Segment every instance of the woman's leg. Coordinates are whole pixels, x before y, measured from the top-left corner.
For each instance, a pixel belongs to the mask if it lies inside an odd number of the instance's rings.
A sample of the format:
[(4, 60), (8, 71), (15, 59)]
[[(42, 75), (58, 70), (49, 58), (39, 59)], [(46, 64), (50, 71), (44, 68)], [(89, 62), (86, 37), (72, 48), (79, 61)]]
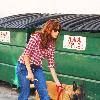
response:
[(49, 98), (48, 93), (46, 83), (45, 77), (43, 71), (41, 67), (37, 67), (37, 68), (32, 67), (32, 71), (34, 74), (35, 79), (34, 82), (35, 87), (37, 90), (40, 97), (40, 100), (50, 100), (50, 96)]
[(27, 70), (24, 64), (20, 64), (20, 62), (17, 67), (17, 74), (19, 81), (20, 87), (20, 91), (19, 95), (18, 100), (28, 100), (28, 98), (30, 94), (30, 81), (26, 78), (27, 72)]

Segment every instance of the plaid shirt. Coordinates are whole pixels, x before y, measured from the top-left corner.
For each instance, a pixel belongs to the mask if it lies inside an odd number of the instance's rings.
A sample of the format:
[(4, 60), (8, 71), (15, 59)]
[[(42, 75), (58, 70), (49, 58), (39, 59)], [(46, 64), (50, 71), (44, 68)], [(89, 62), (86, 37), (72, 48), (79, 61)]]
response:
[(24, 55), (25, 55), (29, 56), (30, 60), (30, 64), (34, 64), (38, 66), (42, 66), (42, 61), (45, 57), (48, 61), (48, 67), (55, 67), (54, 54), (55, 49), (55, 45), (54, 42), (52, 42), (48, 43), (48, 45), (47, 49), (42, 49), (38, 46), (40, 46), (41, 37), (40, 39), (40, 35), (37, 31), (36, 34), (30, 36), (32, 37), (30, 38), (28, 43), (24, 51), (21, 56), (20, 56), (18, 61), (21, 63), (25, 64), (23, 57), (24, 59)]

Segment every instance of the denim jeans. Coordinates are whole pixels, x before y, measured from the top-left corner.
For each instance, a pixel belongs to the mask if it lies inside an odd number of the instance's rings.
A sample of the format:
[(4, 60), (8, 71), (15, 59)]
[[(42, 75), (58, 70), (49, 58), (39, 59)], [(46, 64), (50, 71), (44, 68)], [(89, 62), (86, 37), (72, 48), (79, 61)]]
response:
[[(48, 93), (46, 83), (45, 77), (43, 71), (41, 67), (35, 67), (33, 64), (31, 68), (32, 70), (33, 75), (34, 73), (34, 77), (35, 79), (33, 83), (35, 86), (35, 87), (37, 90), (40, 97), (40, 100), (50, 100), (50, 96), (49, 98)], [(28, 100), (28, 98), (30, 94), (30, 80), (29, 80), (26, 78), (27, 74), (27, 70), (25, 65), (18, 62), (17, 69), (17, 75), (19, 80), (20, 88), (20, 92), (18, 98), (18, 100)]]

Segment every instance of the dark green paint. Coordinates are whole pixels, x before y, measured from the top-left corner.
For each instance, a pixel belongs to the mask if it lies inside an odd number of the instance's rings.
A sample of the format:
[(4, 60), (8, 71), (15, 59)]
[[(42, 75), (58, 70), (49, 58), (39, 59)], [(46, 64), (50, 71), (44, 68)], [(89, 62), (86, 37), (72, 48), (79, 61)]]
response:
[[(100, 64), (100, 33), (81, 32), (70, 32), (62, 31), (60, 36), (57, 41), (56, 48), (55, 57), (56, 65), (56, 69), (59, 78), (62, 83), (71, 84), (75, 80), (78, 84), (79, 85), (82, 83), (84, 83), (85, 99), (86, 100), (100, 100), (100, 94), (99, 96), (100, 90), (100, 72), (99, 68)], [(9, 43), (4, 43), (0, 42), (0, 80), (3, 80), (8, 82), (12, 84), (18, 85), (18, 83), (16, 75), (16, 71), (17, 61), (19, 57), (22, 53), (26, 45), (28, 35), (29, 37), (30, 30), (28, 31), (24, 29), (0, 29), (0, 31), (6, 30), (11, 32), (11, 42)], [(63, 47), (63, 41), (64, 35), (79, 36), (87, 37), (86, 38), (86, 50), (75, 50), (64, 48)], [(43, 69), (46, 75), (46, 79), (49, 80), (53, 80), (51, 76), (50, 72), (48, 68), (47, 60), (44, 60), (43, 63)]]

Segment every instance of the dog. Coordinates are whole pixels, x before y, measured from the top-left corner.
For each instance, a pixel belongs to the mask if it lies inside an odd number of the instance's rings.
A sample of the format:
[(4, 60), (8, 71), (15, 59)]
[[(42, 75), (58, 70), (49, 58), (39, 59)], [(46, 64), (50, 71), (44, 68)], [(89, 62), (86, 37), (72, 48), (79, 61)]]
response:
[[(50, 100), (83, 100), (82, 95), (82, 89), (78, 86), (77, 85), (74, 81), (73, 84), (74, 85), (69, 85), (63, 84), (63, 88), (60, 94), (57, 92), (56, 87), (56, 83), (52, 81), (46, 81), (48, 92), (49, 97), (50, 95)], [(36, 100), (40, 100), (37, 90), (36, 93)]]

